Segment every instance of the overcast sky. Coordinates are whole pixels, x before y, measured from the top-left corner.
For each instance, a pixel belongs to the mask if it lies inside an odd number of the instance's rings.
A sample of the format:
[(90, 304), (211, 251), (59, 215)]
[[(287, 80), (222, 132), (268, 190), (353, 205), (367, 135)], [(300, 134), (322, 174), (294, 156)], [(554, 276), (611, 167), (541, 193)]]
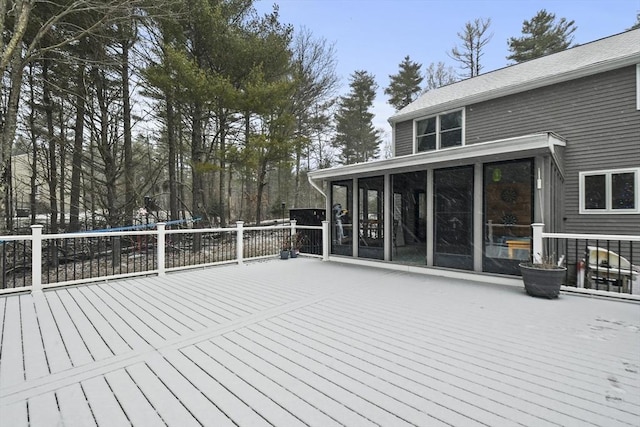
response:
[(492, 22), (489, 32), (493, 32), (493, 38), (485, 48), (482, 60), (483, 73), (507, 66), (508, 38), (520, 36), (523, 20), (532, 18), (541, 9), (576, 22), (577, 30), (574, 34), (574, 42), (582, 44), (625, 31), (633, 25), (640, 10), (640, 0), (374, 0), (257, 0), (256, 7), (260, 13), (270, 11), (273, 4), (279, 5), (281, 22), (291, 24), (297, 29), (305, 26), (316, 36), (335, 44), (337, 56), (337, 72), (341, 80), (341, 94), (348, 92), (348, 77), (356, 70), (366, 70), (374, 75), (379, 88), (374, 107), (375, 118), (374, 125), (385, 130), (385, 140), (390, 141), (391, 129), (386, 120), (394, 113), (383, 92), (389, 81), (389, 75), (397, 73), (399, 64), (406, 55), (426, 67), (431, 63), (441, 61), (454, 67), (459, 66), (445, 53), (461, 41), (456, 34), (462, 31), (464, 24), (477, 18), (491, 18)]

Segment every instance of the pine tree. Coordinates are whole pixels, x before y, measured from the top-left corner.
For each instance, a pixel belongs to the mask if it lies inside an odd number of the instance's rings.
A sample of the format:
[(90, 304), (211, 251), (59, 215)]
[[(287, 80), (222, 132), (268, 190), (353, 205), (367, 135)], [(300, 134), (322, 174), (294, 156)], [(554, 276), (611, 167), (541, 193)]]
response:
[(636, 23), (628, 30), (632, 30), (640, 28), (640, 13), (637, 13), (636, 18)]
[(556, 22), (556, 15), (548, 12), (542, 8), (530, 21), (526, 20), (523, 23), (522, 30), (523, 36), (518, 38), (512, 37), (508, 40), (509, 49), (512, 53), (506, 58), (519, 63), (564, 50), (570, 47), (573, 40), (572, 34), (576, 31), (575, 20), (567, 21), (565, 17)]
[(411, 61), (408, 54), (399, 65), (399, 73), (389, 76), (390, 80), (390, 84), (383, 92), (390, 97), (387, 102), (394, 107), (397, 111), (400, 110), (415, 100), (421, 91), (420, 85), (424, 78), (421, 73), (422, 64)]
[(369, 111), (372, 107), (376, 91), (378, 87), (372, 75), (365, 71), (360, 70), (354, 72), (350, 78), (350, 90), (349, 94), (340, 98), (339, 107), (336, 116), (336, 136), (334, 140), (334, 146), (341, 149), (340, 159), (344, 165), (367, 161), (376, 158), (379, 153), (379, 147), (381, 142), (380, 131), (374, 128), (372, 121), (375, 115)]

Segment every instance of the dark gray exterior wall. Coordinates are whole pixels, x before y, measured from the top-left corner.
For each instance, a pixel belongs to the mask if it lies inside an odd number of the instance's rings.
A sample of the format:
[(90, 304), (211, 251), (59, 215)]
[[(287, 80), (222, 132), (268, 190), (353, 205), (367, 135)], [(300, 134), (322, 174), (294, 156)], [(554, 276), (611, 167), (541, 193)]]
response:
[(625, 68), (467, 106), (466, 113), (466, 144), (477, 143), (541, 132), (554, 132), (566, 139), (567, 146), (564, 152), (565, 173), (564, 210), (564, 226), (557, 227), (567, 232), (586, 233), (629, 234), (640, 235), (640, 214), (579, 214), (579, 171), (614, 169), (640, 166), (640, 112), (636, 108), (636, 66)]
[(400, 122), (395, 125), (395, 156), (399, 156), (413, 154), (413, 122), (411, 119), (410, 121)]

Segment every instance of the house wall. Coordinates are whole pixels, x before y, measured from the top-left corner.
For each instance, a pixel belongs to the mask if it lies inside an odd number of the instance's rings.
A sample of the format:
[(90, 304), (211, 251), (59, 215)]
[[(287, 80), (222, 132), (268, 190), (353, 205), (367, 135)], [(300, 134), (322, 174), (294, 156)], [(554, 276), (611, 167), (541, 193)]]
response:
[[(640, 163), (640, 113), (636, 106), (636, 65), (624, 68), (467, 106), (465, 125), (466, 145), (542, 132), (554, 132), (566, 139), (567, 146), (563, 153), (559, 153), (565, 160), (565, 178), (563, 220), (564, 224), (555, 224), (555, 229), (568, 232), (640, 235), (640, 214), (579, 214), (579, 172), (583, 171), (637, 167)], [(396, 155), (410, 154), (412, 149), (412, 120), (396, 124)]]
[(567, 146), (564, 152), (565, 164), (564, 219), (564, 231), (569, 232), (621, 234), (640, 235), (640, 214), (579, 214), (579, 172), (583, 171), (635, 167), (640, 166), (640, 112), (636, 108), (636, 66), (631, 66), (620, 69), (485, 102), (468, 106), (466, 114), (466, 144), (482, 142), (539, 132), (552, 131), (566, 138)]
[(413, 154), (413, 122), (411, 119), (410, 121), (400, 122), (395, 125), (395, 156), (399, 156)]

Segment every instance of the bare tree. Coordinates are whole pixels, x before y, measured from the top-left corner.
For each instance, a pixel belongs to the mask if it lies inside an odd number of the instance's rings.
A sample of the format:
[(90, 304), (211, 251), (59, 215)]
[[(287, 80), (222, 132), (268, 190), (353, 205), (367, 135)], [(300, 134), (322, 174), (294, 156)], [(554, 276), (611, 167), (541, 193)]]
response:
[(450, 66), (447, 67), (443, 62), (438, 62), (437, 64), (431, 63), (426, 70), (425, 80), (426, 80), (423, 92), (426, 92), (447, 85), (454, 83), (457, 81), (455, 70)]
[(462, 47), (456, 46), (447, 54), (453, 59), (461, 64), (460, 67), (464, 72), (463, 77), (474, 77), (479, 75), (483, 67), (480, 60), (484, 54), (483, 49), (492, 39), (494, 33), (486, 34), (491, 24), (491, 19), (477, 18), (472, 22), (470, 21), (466, 23), (463, 31), (457, 33), (458, 37), (462, 40)]

